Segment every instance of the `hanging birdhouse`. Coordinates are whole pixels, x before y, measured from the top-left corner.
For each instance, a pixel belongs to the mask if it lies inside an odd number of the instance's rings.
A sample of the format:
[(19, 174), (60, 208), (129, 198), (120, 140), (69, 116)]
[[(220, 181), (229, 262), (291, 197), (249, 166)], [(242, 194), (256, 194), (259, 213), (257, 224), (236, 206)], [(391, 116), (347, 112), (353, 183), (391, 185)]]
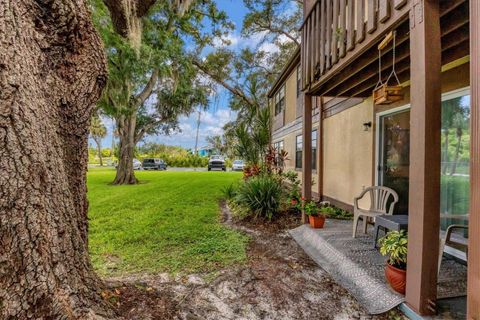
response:
[[(404, 96), (402, 92), (402, 87), (395, 71), (396, 37), (396, 32), (392, 30), (378, 46), (379, 56), (379, 80), (373, 92), (373, 99), (375, 105), (387, 105), (397, 101), (403, 100)], [(381, 70), (382, 72), (381, 54), (382, 50), (393, 40), (393, 53), (392, 70), (390, 74), (385, 82), (382, 81), (382, 77)], [(394, 77), (396, 81), (396, 85), (388, 85), (392, 77)]]

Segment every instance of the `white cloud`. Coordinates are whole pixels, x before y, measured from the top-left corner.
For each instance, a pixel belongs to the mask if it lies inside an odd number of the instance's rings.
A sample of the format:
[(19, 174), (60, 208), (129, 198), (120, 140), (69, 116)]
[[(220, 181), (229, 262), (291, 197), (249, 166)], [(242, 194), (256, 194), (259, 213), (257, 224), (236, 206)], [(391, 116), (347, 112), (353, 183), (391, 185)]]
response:
[(236, 116), (236, 114), (230, 110), (226, 109), (220, 109), (215, 112), (216, 113), (206, 112), (202, 112), (201, 117), (201, 123), (210, 126), (215, 126), (222, 127), (227, 123), (233, 120)]
[(268, 35), (268, 31), (263, 31), (254, 34), (248, 37), (243, 37), (237, 33), (230, 33), (225, 36), (221, 38), (218, 37), (213, 40), (214, 47), (220, 47), (241, 48), (245, 48), (247, 47), (252, 48), (256, 48), (264, 39)]
[(279, 50), (278, 46), (273, 43), (269, 42), (266, 42), (261, 45), (260, 45), (259, 49), (260, 51), (264, 51), (270, 53), (274, 53), (279, 51)]
[(242, 43), (246, 46), (253, 48), (259, 45), (262, 40), (264, 40), (265, 36), (267, 36), (268, 32), (269, 31), (263, 31), (254, 34), (247, 38), (242, 38)]
[(213, 40), (213, 45), (216, 47), (236, 47), (239, 43), (241, 39), (238, 35), (231, 33), (230, 33), (225, 36), (221, 37), (218, 37)]
[[(206, 145), (206, 139), (208, 136), (221, 135), (223, 134), (223, 126), (229, 122), (235, 120), (236, 116), (236, 112), (234, 112), (229, 109), (219, 109), (213, 112), (209, 111), (203, 111), (201, 114), (201, 120), (199, 134), (199, 141), (198, 146), (200, 147)], [(193, 148), (195, 144), (197, 125), (196, 123), (198, 114), (193, 113), (189, 116), (181, 116), (179, 119), (179, 126), (181, 131), (168, 136), (160, 135), (153, 137), (147, 137), (146, 141), (153, 141), (173, 145), (180, 145), (187, 148)]]

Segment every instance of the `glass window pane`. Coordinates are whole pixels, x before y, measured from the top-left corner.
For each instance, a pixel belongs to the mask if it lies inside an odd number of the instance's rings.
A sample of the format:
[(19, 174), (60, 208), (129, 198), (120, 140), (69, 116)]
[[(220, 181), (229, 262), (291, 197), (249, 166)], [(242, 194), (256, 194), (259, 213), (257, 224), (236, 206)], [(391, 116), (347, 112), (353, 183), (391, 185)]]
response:
[[(442, 102), (441, 153), (441, 229), (444, 230), (450, 225), (455, 224), (468, 224), (470, 181), (469, 171), (470, 153), (470, 96), (467, 95), (447, 100)], [(462, 235), (467, 237), (467, 231)]]
[(296, 151), (296, 168), (302, 168), (302, 151), (300, 150), (301, 151)]
[(303, 141), (303, 137), (302, 135), (298, 135), (297, 137), (296, 135), (296, 148), (295, 163), (295, 167), (298, 168), (302, 168), (302, 155)]
[(297, 150), (301, 150), (303, 147), (303, 137), (302, 135), (298, 135), (296, 138), (296, 148)]

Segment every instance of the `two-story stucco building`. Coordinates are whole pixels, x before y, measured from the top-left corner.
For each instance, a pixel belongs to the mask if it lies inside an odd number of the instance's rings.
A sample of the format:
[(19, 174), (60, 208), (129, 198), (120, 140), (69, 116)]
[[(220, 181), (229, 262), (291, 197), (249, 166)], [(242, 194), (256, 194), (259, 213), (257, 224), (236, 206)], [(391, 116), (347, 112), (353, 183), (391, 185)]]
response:
[[(480, 253), (478, 249), (480, 238), (480, 167), (479, 64), (480, 54), (479, 33), (480, 5), (477, 1), (403, 0), (354, 1), (349, 0), (306, 0), (304, 8), (301, 48), (296, 51), (269, 92), (273, 128), (272, 141), (274, 147), (288, 151), (287, 170), (296, 170), (301, 178), (304, 196), (328, 201), (337, 206), (351, 210), (354, 198), (366, 187), (378, 185), (390, 187), (398, 193), (400, 199), (395, 213), (408, 214), (409, 228), (409, 256), (406, 301), (411, 308), (421, 314), (431, 314), (436, 297), (436, 276), (439, 236), (450, 224), (463, 224), (471, 229), (464, 235), (469, 246), (468, 267), (468, 319), (480, 319)], [(373, 90), (386, 81), (395, 67), (395, 77), (388, 80), (401, 87), (401, 93), (391, 101), (374, 103)]]

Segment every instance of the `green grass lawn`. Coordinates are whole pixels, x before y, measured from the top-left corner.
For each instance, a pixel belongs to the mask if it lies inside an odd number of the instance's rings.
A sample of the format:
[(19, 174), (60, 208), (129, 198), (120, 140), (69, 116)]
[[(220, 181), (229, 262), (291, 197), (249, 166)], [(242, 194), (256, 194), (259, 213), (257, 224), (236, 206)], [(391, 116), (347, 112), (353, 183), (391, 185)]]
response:
[(89, 211), (90, 225), (89, 240), (90, 252), (94, 266), (99, 273), (105, 275), (115, 275), (138, 272), (162, 272), (177, 273), (210, 272), (231, 264), (243, 262), (246, 258), (247, 237), (222, 225), (219, 221), (220, 217), (218, 201), (222, 193), (220, 189), (241, 178), (240, 174), (228, 172), (174, 172), (140, 171), (135, 174), (142, 183), (134, 186), (109, 186), (114, 177), (115, 171), (111, 169), (90, 169), (88, 175), (88, 195), (90, 203)]

